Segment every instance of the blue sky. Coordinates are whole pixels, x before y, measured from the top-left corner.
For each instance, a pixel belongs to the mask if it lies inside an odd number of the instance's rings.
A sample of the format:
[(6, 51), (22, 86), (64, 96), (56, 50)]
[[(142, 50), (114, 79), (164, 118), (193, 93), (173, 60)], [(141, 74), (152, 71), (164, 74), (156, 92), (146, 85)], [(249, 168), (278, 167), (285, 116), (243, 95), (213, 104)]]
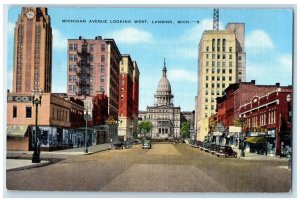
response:
[[(140, 97), (139, 110), (145, 110), (147, 105), (151, 106), (154, 102), (154, 96), (161, 73), (164, 57), (168, 68), (167, 75), (171, 83), (174, 96), (174, 102), (176, 106), (180, 106), (183, 111), (193, 110), (197, 87), (197, 49), (203, 30), (212, 29), (212, 19), (213, 9), (204, 8), (97, 8), (48, 7), (48, 12), (51, 17), (51, 24), (53, 31), (52, 92), (66, 92), (67, 86), (67, 39), (81, 36), (87, 39), (92, 39), (96, 36), (102, 36), (106, 38), (114, 38), (122, 54), (130, 54), (133, 59), (137, 61), (140, 71)], [(285, 9), (220, 9), (220, 26), (222, 30), (228, 22), (245, 23), (246, 59), (246, 81), (255, 80), (257, 84), (274, 84), (279, 81), (283, 85), (292, 85), (292, 11)], [(13, 49), (13, 28), (21, 11), (21, 7), (10, 7), (8, 14), (8, 67), (7, 88), (12, 89)], [(133, 23), (117, 23), (97, 24), (87, 23), (62, 23), (63, 19), (106, 20), (131, 20)], [(199, 21), (199, 23), (179, 24), (153, 24), (151, 20), (172, 20), (176, 22), (180, 20)], [(132, 20), (148, 20), (148, 24), (135, 24)]]

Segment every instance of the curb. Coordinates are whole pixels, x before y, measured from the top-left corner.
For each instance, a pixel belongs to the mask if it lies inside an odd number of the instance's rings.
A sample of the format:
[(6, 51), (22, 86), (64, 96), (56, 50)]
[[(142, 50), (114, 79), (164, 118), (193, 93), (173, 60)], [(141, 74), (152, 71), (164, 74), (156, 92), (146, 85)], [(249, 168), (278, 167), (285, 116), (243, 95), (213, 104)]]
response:
[(20, 167), (16, 168), (6, 169), (6, 171), (16, 171), (28, 169), (39, 167), (45, 166), (51, 164), (51, 162), (49, 161), (41, 163), (38, 164), (35, 164), (27, 166)]

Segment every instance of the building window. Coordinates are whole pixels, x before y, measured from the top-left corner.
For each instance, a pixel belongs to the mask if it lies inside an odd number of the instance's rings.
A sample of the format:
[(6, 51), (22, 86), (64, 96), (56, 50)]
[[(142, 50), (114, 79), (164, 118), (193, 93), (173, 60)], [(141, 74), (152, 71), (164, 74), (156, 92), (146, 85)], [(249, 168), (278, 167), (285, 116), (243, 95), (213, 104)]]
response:
[(91, 53), (94, 49), (94, 44), (90, 44), (89, 46), (90, 48)]
[(216, 80), (215, 79), (215, 76), (212, 76), (212, 81)]
[(90, 64), (90, 73), (92, 74), (94, 69), (92, 64), (91, 66)]
[(105, 62), (105, 55), (101, 55), (101, 62)]
[(212, 59), (215, 59), (215, 54), (212, 54)]
[(69, 72), (72, 72), (73, 70), (73, 65), (69, 65)]
[(105, 68), (104, 65), (99, 66), (101, 67), (101, 73), (104, 73), (105, 72)]
[(209, 66), (209, 61), (206, 61), (206, 66)]
[(13, 106), (13, 118), (17, 118), (17, 106)]
[(222, 76), (222, 81), (225, 81), (225, 76)]
[(73, 61), (74, 59), (74, 58), (73, 54), (69, 54), (69, 61)]
[(232, 81), (232, 76), (229, 76), (229, 81)]
[(209, 69), (206, 69), (206, 73), (209, 73)]
[(232, 54), (229, 54), (229, 59), (232, 59)]
[(226, 73), (226, 69), (222, 69), (222, 73), (225, 74)]
[(208, 98), (205, 98), (205, 102), (208, 102)]
[(32, 118), (32, 107), (30, 106), (26, 106), (26, 118)]
[(69, 92), (73, 92), (73, 87), (74, 86), (70, 85), (69, 84), (68, 89)]
[(218, 68), (217, 71), (218, 74), (222, 71)]
[(211, 84), (212, 88), (216, 87), (214, 85), (214, 83)]
[(76, 61), (77, 63), (78, 57), (75, 53), (74, 57), (74, 61)]
[(212, 62), (212, 66), (214, 67), (215, 66), (215, 62), (213, 60)]
[(232, 69), (229, 69), (229, 73), (232, 74)]
[(222, 88), (225, 88), (225, 83), (222, 83)]
[(208, 83), (206, 83), (206, 88), (208, 88)]
[(214, 105), (211, 105), (211, 110), (214, 110)]
[(229, 62), (229, 67), (232, 67), (232, 62)]
[(206, 54), (206, 59), (209, 59), (209, 54)]
[(217, 66), (220, 67), (220, 62), (217, 62)]
[(105, 77), (103, 76), (101, 76), (100, 81), (103, 82), (105, 81)]
[(74, 44), (74, 51), (77, 51), (78, 49), (78, 44)]
[(208, 75), (207, 77), (206, 75), (206, 81), (210, 80), (209, 79)]
[(73, 44), (69, 44), (69, 51), (73, 51), (74, 47), (74, 45)]
[(206, 114), (205, 112), (205, 118), (209, 117), (208, 116), (207, 112)]
[(100, 91), (103, 92), (104, 92), (104, 86), (100, 86)]
[(217, 88), (220, 88), (220, 83), (217, 83)]
[(73, 80), (73, 76), (71, 75), (69, 75), (69, 82), (72, 82)]
[(232, 47), (229, 47), (229, 52), (232, 52)]
[(93, 86), (90, 86), (90, 93), (94, 92), (93, 91)]
[(218, 54), (217, 57), (217, 59), (220, 59), (220, 54)]
[(93, 76), (90, 76), (90, 82), (93, 82)]
[(208, 110), (208, 105), (205, 105), (205, 110)]
[(207, 46), (206, 49), (207, 53), (209, 50), (209, 46)]
[(105, 51), (105, 44), (101, 44), (101, 51)]
[(76, 82), (77, 80), (77, 76), (75, 74), (73, 77), (73, 81)]
[(77, 70), (77, 65), (74, 65), (73, 67), (73, 71), (76, 72)]
[(242, 60), (242, 56), (238, 56), (238, 60)]
[(93, 55), (90, 55), (90, 59), (89, 57), (90, 61), (93, 61)]
[(205, 90), (205, 95), (208, 95), (208, 90)]

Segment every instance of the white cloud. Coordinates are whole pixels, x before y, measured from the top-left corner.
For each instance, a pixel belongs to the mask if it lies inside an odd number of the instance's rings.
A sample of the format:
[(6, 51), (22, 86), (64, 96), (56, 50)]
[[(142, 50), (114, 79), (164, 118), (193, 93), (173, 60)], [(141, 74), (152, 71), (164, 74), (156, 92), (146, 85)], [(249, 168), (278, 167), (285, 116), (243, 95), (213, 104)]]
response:
[(183, 81), (188, 82), (197, 83), (197, 73), (189, 71), (185, 69), (173, 69), (173, 68), (168, 71), (168, 78), (173, 81)]
[(58, 30), (54, 28), (52, 29), (53, 41), (53, 49), (55, 50), (59, 49), (63, 50), (62, 49), (66, 50), (67, 48), (67, 37), (63, 36), (61, 32)]
[[(183, 38), (186, 40), (199, 42), (202, 36), (204, 30), (212, 30), (213, 28), (213, 20), (211, 19), (203, 19), (201, 22), (186, 32), (182, 37)], [(219, 30), (224, 29), (223, 24), (220, 20), (219, 25)]]
[(128, 27), (114, 32), (110, 34), (111, 38), (114, 38), (117, 43), (123, 43), (127, 44), (129, 43), (133, 44), (140, 43), (148, 43), (154, 40), (151, 33), (145, 31), (130, 27)]
[(278, 64), (281, 69), (282, 70), (286, 70), (290, 72), (292, 72), (292, 55), (287, 54), (279, 56), (277, 60)]
[(266, 49), (270, 49), (274, 48), (274, 44), (270, 36), (265, 31), (261, 30), (254, 30), (247, 36), (246, 37), (245, 42), (246, 46), (246, 50), (247, 52), (251, 52), (253, 53), (265, 51)]

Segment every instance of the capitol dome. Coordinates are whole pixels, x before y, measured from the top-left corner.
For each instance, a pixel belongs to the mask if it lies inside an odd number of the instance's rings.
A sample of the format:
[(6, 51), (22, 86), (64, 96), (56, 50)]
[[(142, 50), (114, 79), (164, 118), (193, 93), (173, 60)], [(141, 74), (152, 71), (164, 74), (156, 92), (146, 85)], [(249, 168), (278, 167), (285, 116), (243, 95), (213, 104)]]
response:
[(162, 77), (159, 82), (157, 88), (157, 92), (171, 92), (171, 85), (168, 79), (167, 78), (166, 73), (167, 71), (165, 61), (164, 62), (164, 66), (162, 72), (163, 72)]

